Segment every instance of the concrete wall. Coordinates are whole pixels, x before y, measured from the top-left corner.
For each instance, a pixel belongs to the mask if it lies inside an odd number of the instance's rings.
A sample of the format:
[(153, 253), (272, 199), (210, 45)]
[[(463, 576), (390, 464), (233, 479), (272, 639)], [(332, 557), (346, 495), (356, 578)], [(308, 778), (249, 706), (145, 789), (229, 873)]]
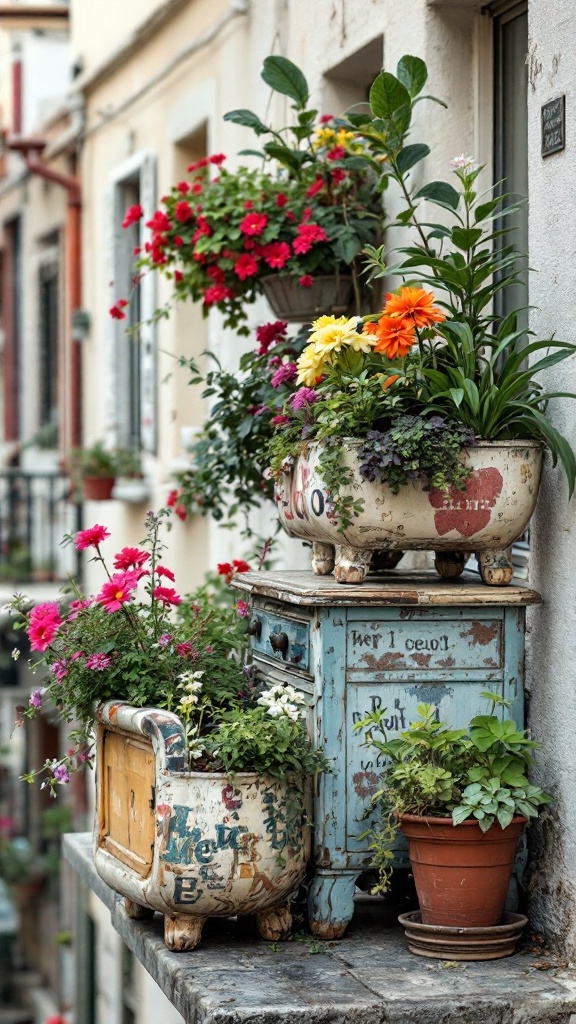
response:
[[(544, 744), (539, 756), (543, 785), (550, 788), (557, 800), (546, 822), (533, 833), (535, 871), (532, 880), (532, 912), (536, 926), (543, 930), (573, 958), (576, 946), (576, 881), (573, 870), (576, 853), (576, 814), (574, 776), (576, 768), (574, 733), (576, 718), (576, 608), (574, 576), (576, 561), (576, 503), (568, 500), (566, 484), (560, 471), (548, 463), (532, 528), (531, 583), (542, 593), (544, 604), (531, 612), (528, 646), (529, 718), (535, 737)], [(576, 331), (569, 298), (576, 284), (576, 211), (573, 200), (574, 184), (576, 84), (574, 9), (571, 0), (539, 0), (530, 5), (529, 95), (530, 261), (536, 272), (530, 277), (531, 327), (538, 338), (552, 336), (576, 343)], [(541, 155), (540, 106), (564, 93), (566, 97), (566, 150), (543, 159)], [(576, 444), (576, 401), (552, 399), (548, 415), (575, 448)], [(546, 389), (576, 392), (576, 356), (547, 372)]]

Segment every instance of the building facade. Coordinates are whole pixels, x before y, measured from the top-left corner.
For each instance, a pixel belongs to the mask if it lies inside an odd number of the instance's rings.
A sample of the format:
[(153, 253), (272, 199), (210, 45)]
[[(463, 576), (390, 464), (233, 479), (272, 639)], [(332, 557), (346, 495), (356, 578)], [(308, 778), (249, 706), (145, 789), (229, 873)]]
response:
[[(106, 508), (106, 522), (120, 548), (141, 535), (145, 509), (163, 505), (177, 469), (186, 462), (186, 444), (210, 412), (177, 360), (212, 350), (227, 367), (236, 366), (240, 342), (213, 313), (207, 320), (191, 302), (174, 308), (169, 318), (127, 335), (125, 321), (112, 320), (108, 311), (121, 295), (129, 298), (132, 321), (146, 320), (170, 298), (169, 283), (147, 277), (134, 285), (133, 249), (143, 241), (139, 224), (124, 232), (120, 225), (127, 206), (141, 204), (147, 221), (170, 186), (185, 176), (187, 165), (213, 152), (225, 153), (233, 169), (239, 151), (253, 143), (250, 132), (222, 119), (227, 110), (244, 106), (280, 126), (289, 121), (289, 100), (269, 99), (259, 73), (265, 56), (282, 53), (305, 71), (313, 103), (321, 112), (337, 113), (364, 101), (381, 66), (392, 70), (405, 52), (423, 57), (429, 68), (428, 90), (449, 108), (420, 103), (413, 137), (430, 145), (431, 155), (413, 171), (419, 183), (448, 177), (450, 159), (466, 152), (484, 165), (483, 185), (505, 178), (512, 194), (529, 197), (514, 223), (516, 245), (531, 252), (526, 315), (535, 334), (575, 341), (571, 307), (574, 238), (573, 180), (574, 30), (571, 0), (403, 0), (180, 0), (103, 0), (111, 17), (95, 17), (93, 0), (71, 0), (67, 58), (54, 50), (53, 68), (69, 67), (69, 82), (55, 79), (63, 100), (46, 114), (26, 115), (17, 134), (46, 136), (47, 146), (35, 155), (55, 171), (78, 180), (81, 199), (80, 285), (70, 270), (70, 188), (27, 170), (22, 149), (8, 152), (9, 168), (0, 189), (3, 258), (4, 414), (6, 455), (55, 422), (59, 426), (56, 460), (81, 436), (87, 443), (97, 438), (141, 449), (148, 491), (140, 504), (115, 499)], [(533, 922), (572, 959), (576, 945), (576, 888), (570, 874), (576, 843), (573, 787), (576, 674), (573, 656), (576, 640), (574, 508), (560, 472), (548, 463), (530, 541), (529, 581), (543, 595), (544, 604), (531, 612), (527, 671), (530, 725), (543, 746), (541, 783), (555, 794), (556, 808), (547, 821), (532, 830), (533, 866), (529, 884)], [(161, 1009), (165, 1020), (179, 1019), (138, 967), (121, 966), (120, 941), (91, 904), (92, 948), (96, 953), (92, 1002), (84, 990), (82, 1024), (148, 1024)], [(182, 590), (197, 584), (221, 561), (245, 555), (240, 538), (199, 515), (175, 525), (168, 542)], [(542, 153), (542, 106), (565, 96), (566, 134), (564, 149)], [(551, 401), (549, 415), (572, 444), (576, 438), (576, 403)], [(549, 373), (550, 390), (576, 391), (576, 364), (572, 359)], [(282, 544), (280, 566), (306, 565), (306, 554), (294, 540)], [(80, 340), (72, 338), (70, 318), (76, 307), (87, 314)], [(250, 311), (252, 327), (270, 318), (264, 300)], [(265, 508), (254, 526), (265, 535), (271, 518)], [(98, 507), (84, 508), (86, 526), (99, 517)], [(123, 997), (123, 969), (132, 979)], [(88, 566), (86, 586), (98, 586)], [(10, 89), (5, 87), (5, 122)]]

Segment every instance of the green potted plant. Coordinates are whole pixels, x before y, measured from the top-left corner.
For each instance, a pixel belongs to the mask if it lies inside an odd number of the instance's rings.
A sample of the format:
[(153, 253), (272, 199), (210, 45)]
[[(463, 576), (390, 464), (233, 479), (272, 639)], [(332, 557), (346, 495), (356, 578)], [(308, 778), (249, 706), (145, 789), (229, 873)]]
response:
[(69, 466), (73, 478), (80, 481), (83, 495), (86, 500), (101, 501), (111, 499), (115, 482), (118, 477), (141, 477), (140, 455), (125, 447), (107, 448), (103, 440), (96, 440), (92, 445), (73, 449), (70, 455)]
[[(514, 210), (492, 191), (479, 195), (476, 185), (481, 168), (468, 156), (453, 160), (454, 184), (437, 180), (414, 190), (410, 172), (430, 151), (424, 143), (408, 141), (414, 108), (427, 80), (426, 64), (415, 56), (402, 57), (395, 75), (382, 71), (370, 90), (371, 115), (351, 114), (342, 124), (365, 139), (382, 170), (382, 187), (396, 186), (405, 205), (394, 225), (412, 229), (413, 241), (399, 248), (385, 264), (383, 248), (365, 247), (371, 277), (399, 276), (401, 286), (387, 293), (382, 313), (353, 318), (322, 316), (313, 324), (309, 342), (299, 356), (274, 369), (278, 399), (270, 414), (277, 428), (268, 451), (278, 484), (276, 495), (281, 523), (288, 533), (315, 543), (316, 571), (329, 571), (335, 560), (338, 582), (362, 582), (374, 548), (416, 548), (436, 551), (438, 571), (447, 576), (462, 571), (469, 553), (476, 553), (483, 582), (504, 586), (513, 576), (507, 548), (524, 530), (536, 503), (544, 449), (563, 467), (571, 495), (576, 481), (576, 461), (572, 448), (545, 415), (549, 400), (576, 396), (546, 391), (540, 374), (576, 353), (576, 345), (551, 338), (533, 340), (530, 331), (518, 328), (516, 312), (499, 316), (493, 302), (499, 292), (516, 284), (524, 256), (510, 245), (498, 248), (501, 231), (493, 225)], [(427, 209), (440, 207), (444, 221), (435, 223)]]
[(525, 827), (552, 798), (527, 778), (534, 764), (532, 752), (540, 746), (502, 712), (510, 704), (497, 695), (486, 691), (480, 695), (492, 703), (488, 715), (474, 715), (466, 728), (452, 729), (438, 720), (436, 707), (424, 704), (418, 706), (419, 719), (398, 737), (388, 740), (383, 725), (385, 710), (374, 711), (355, 726), (366, 733), (365, 745), (375, 748), (386, 763), (381, 789), (372, 797), (372, 809), (379, 810), (382, 821), (370, 830), (374, 860), (380, 874), (379, 890), (386, 890), (392, 868), (397, 830), (406, 835), (420, 908), (419, 924), (450, 929), (493, 928), (501, 925), (518, 839)]
[[(129, 912), (136, 917), (158, 909), (165, 914), (165, 940), (171, 949), (194, 949), (207, 916), (255, 913), (261, 933), (269, 938), (287, 937), (291, 920), (287, 900), (304, 876), (309, 850), (307, 812), (309, 779), (325, 766), (322, 754), (311, 747), (303, 719), (306, 704), (290, 686), (257, 687), (247, 663), (246, 603), (218, 604), (206, 587), (188, 596), (177, 593), (174, 574), (162, 561), (161, 527), (170, 514), (166, 509), (146, 515), (146, 542), (117, 552), (110, 568), (103, 553), (109, 530), (98, 524), (67, 539), (80, 550), (88, 550), (104, 569), (102, 589), (88, 598), (75, 587), (65, 602), (49, 602), (30, 608), (26, 598), (16, 594), (11, 606), (30, 641), (35, 671), (44, 673), (24, 715), (32, 717), (48, 702), (56, 707), (64, 720), (75, 724), (70, 752), (25, 775), (30, 783), (39, 774), (52, 794), (69, 781), (71, 772), (92, 762), (92, 730), (97, 725), (97, 817), (94, 841), (95, 864), (103, 878), (126, 897)], [(249, 568), (241, 559), (218, 567), (226, 579)]]

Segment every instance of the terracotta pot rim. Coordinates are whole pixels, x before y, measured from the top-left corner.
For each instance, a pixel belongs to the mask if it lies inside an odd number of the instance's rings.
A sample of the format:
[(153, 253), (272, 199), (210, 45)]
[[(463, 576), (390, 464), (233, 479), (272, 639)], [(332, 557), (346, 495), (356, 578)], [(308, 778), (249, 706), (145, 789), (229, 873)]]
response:
[[(404, 821), (415, 824), (420, 823), (430, 826), (436, 824), (440, 826), (452, 825), (455, 829), (462, 827), (469, 826), (479, 826), (479, 822), (475, 819), (467, 819), (455, 826), (451, 817), (439, 817), (431, 815), (424, 816), (405, 813), (398, 816), (401, 823)], [(529, 821), (525, 816), (516, 815), (509, 824), (525, 824)], [(497, 820), (494, 824), (498, 824)]]

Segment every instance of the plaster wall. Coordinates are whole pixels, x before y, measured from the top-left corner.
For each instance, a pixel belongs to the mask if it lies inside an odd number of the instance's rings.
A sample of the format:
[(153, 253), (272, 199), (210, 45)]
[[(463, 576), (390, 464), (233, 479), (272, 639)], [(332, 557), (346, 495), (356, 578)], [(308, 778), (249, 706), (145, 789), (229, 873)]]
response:
[[(576, 717), (576, 599), (573, 573), (576, 562), (576, 503), (568, 500), (566, 484), (558, 468), (553, 469), (548, 461), (532, 529), (531, 584), (542, 593), (544, 605), (531, 611), (528, 649), (529, 718), (535, 737), (544, 744), (539, 756), (543, 785), (553, 792), (556, 802), (548, 821), (533, 831), (535, 869), (532, 880), (532, 912), (535, 925), (566, 949), (571, 959), (576, 949), (576, 887), (573, 868), (576, 851), (576, 821), (574, 724)], [(530, 263), (537, 270), (530, 277), (531, 327), (538, 338), (552, 336), (576, 343), (576, 335), (569, 297), (576, 284), (576, 211), (571, 199), (574, 189), (576, 70), (574, 7), (570, 0), (540, 0), (529, 5), (529, 110)], [(566, 150), (543, 159), (541, 155), (540, 106), (564, 93), (566, 97)], [(553, 399), (548, 410), (551, 420), (575, 448), (576, 444), (576, 402)], [(546, 390), (576, 391), (576, 356), (546, 372)]]

